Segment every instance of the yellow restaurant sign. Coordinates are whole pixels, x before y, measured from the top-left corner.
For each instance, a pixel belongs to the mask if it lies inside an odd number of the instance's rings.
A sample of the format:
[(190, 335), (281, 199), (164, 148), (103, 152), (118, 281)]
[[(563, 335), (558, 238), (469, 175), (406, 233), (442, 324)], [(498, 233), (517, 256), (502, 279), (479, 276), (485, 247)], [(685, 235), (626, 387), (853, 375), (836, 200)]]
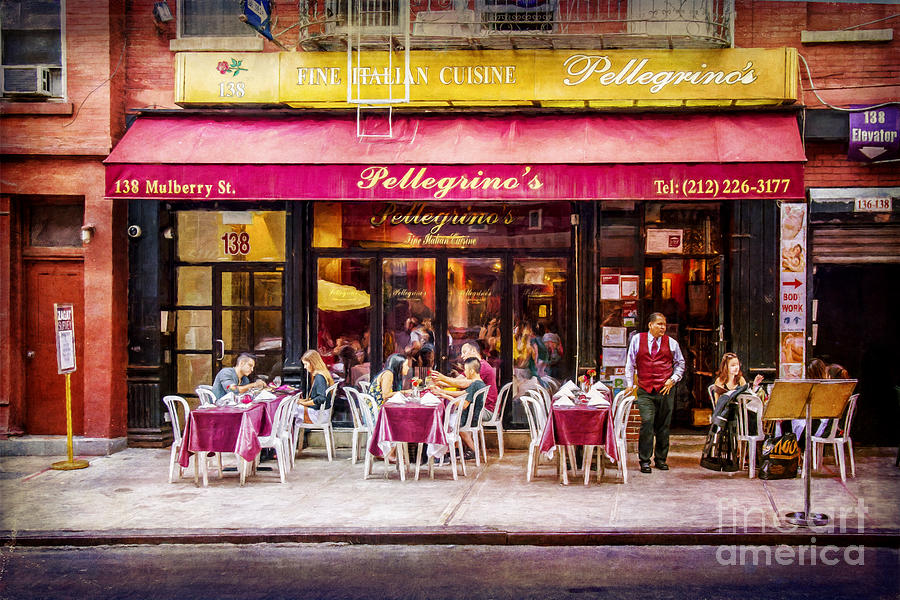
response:
[(402, 53), (372, 52), (353, 57), (349, 70), (346, 52), (231, 53), (227, 52), (181, 53), (177, 55), (176, 102), (181, 105), (286, 105), (298, 108), (347, 108), (349, 96), (377, 100), (404, 97), (407, 83), (410, 91), (409, 106), (493, 106), (536, 105), (552, 107), (581, 107), (771, 105), (797, 101), (798, 52), (792, 48), (770, 49), (670, 50), (552, 50), (411, 52), (409, 69), (404, 68)]

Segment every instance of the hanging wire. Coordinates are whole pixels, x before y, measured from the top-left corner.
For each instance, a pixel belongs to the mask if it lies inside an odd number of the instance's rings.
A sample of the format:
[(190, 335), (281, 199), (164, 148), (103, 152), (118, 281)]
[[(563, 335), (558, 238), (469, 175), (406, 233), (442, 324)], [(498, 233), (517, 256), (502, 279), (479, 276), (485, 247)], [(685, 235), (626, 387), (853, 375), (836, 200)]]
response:
[(898, 101), (890, 101), (860, 108), (845, 108), (836, 106), (825, 101), (819, 94), (818, 89), (813, 82), (809, 66), (803, 55), (798, 54), (799, 57), (803, 64), (806, 71), (811, 90), (820, 103), (834, 110), (851, 113), (854, 112), (862, 112), (881, 107), (900, 104)]
[(80, 114), (80, 110), (91, 95), (101, 87), (110, 81), (117, 73), (122, 63), (127, 45), (123, 40), (122, 49), (116, 67), (110, 76), (105, 80), (99, 84), (88, 93), (81, 102), (75, 112), (70, 122), (61, 126), (65, 128), (73, 124)]

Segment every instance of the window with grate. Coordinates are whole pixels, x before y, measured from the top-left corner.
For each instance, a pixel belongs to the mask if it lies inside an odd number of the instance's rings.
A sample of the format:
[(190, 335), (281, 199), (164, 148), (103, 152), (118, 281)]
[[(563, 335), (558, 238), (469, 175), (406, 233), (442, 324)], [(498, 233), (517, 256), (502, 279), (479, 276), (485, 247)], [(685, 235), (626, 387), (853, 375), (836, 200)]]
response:
[[(397, 26), (399, 22), (399, 0), (350, 0), (352, 4), (353, 27), (374, 28), (392, 28)], [(328, 18), (336, 20), (336, 24), (341, 27), (347, 27), (348, 0), (326, 0), (326, 14)]]
[(61, 0), (0, 0), (0, 38), (2, 42), (2, 68), (0, 72), (2, 79), (2, 96), (7, 99), (40, 99), (59, 98), (64, 96), (63, 60), (61, 25)]
[(182, 0), (179, 4), (179, 13), (181, 21), (181, 37), (251, 37), (257, 34), (240, 20), (242, 9), (240, 0)]
[(552, 32), (557, 18), (558, 1), (554, 0), (479, 0), (478, 5), (481, 24), (485, 30), (492, 31), (514, 32), (519, 31), (537, 31)]

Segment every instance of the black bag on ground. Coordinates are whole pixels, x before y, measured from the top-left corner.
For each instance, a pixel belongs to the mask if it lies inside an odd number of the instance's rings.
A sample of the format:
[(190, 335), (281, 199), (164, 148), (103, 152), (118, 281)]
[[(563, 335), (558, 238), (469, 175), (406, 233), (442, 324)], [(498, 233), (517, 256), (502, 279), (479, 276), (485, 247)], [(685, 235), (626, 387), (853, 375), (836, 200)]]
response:
[(796, 436), (793, 432), (787, 432), (780, 436), (768, 435), (763, 442), (761, 457), (761, 464), (758, 470), (758, 478), (765, 480), (796, 478), (800, 459), (800, 451)]

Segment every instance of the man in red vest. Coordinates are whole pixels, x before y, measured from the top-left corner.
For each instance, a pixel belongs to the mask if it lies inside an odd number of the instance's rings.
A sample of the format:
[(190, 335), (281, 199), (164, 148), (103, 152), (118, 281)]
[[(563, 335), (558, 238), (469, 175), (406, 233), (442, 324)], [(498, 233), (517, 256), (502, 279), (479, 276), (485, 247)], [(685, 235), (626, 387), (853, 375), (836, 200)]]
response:
[(669, 470), (666, 460), (669, 448), (669, 430), (674, 404), (674, 396), (669, 393), (684, 373), (685, 363), (681, 350), (676, 340), (666, 335), (666, 317), (659, 312), (649, 315), (648, 333), (641, 333), (632, 337), (629, 346), (625, 370), (626, 384), (635, 395), (641, 419), (638, 452), (641, 473), (652, 473), (650, 462), (652, 451), (656, 467), (661, 470)]

